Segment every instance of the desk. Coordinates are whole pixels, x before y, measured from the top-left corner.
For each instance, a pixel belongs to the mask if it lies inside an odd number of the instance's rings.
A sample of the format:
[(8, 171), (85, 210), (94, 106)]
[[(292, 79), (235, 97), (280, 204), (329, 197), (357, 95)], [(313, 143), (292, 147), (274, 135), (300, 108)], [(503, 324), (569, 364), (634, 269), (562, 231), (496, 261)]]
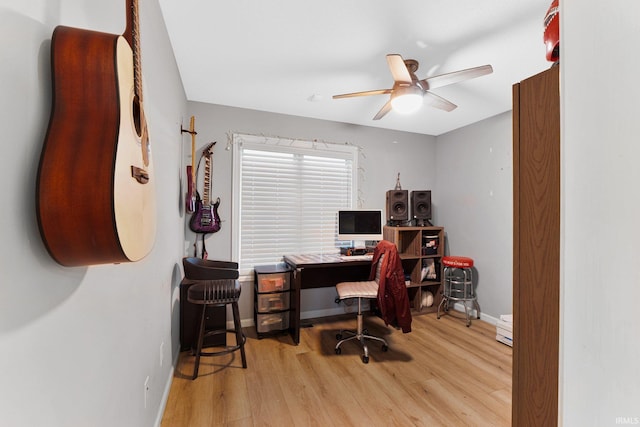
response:
[(346, 281), (359, 281), (368, 280), (371, 268), (371, 260), (353, 260), (343, 259), (338, 253), (328, 255), (290, 255), (284, 256), (284, 260), (293, 270), (293, 280), (291, 298), (290, 325), (290, 332), (295, 344), (299, 344), (300, 338), (300, 296), (301, 290), (306, 289), (329, 287), (333, 287), (338, 283)]

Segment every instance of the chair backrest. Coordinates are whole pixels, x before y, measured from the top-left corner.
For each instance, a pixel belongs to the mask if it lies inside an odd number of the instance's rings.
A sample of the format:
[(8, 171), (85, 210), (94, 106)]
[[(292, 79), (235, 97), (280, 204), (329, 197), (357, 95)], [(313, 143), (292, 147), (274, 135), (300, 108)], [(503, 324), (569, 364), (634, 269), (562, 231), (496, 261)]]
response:
[(383, 254), (379, 257), (376, 268), (376, 272), (374, 280), (379, 283), (379, 279), (380, 279), (382, 263), (384, 256), (384, 254)]
[(237, 279), (239, 276), (238, 267), (238, 263), (234, 262), (224, 261), (208, 260), (192, 257), (183, 257), (183, 263), (185, 278), (192, 280), (208, 280), (231, 279)]

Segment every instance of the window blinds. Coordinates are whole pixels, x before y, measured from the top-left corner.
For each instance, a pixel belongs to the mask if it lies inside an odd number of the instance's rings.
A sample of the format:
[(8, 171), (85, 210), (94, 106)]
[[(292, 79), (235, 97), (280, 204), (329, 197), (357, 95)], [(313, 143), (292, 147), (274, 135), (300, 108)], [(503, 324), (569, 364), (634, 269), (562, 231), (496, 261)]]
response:
[(355, 191), (354, 187), (357, 153), (357, 148), (339, 146), (334, 148), (328, 143), (319, 148), (308, 148), (297, 145), (286, 146), (247, 142), (245, 136), (236, 151), (238, 158), (236, 164), (240, 172), (236, 174), (239, 203), (234, 213), (237, 225), (238, 253), (241, 275), (250, 274), (254, 265), (279, 263), (286, 254), (336, 253), (338, 249), (336, 217), (338, 210), (350, 208), (353, 204)]

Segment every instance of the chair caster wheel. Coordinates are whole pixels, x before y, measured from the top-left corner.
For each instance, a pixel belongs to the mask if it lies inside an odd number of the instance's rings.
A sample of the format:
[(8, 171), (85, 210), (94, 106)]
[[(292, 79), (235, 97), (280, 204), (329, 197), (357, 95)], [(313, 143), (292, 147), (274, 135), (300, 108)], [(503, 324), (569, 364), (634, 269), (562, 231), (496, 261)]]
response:
[(364, 356), (363, 354), (362, 359), (363, 363), (368, 364), (369, 360), (369, 357), (368, 356)]
[(385, 344), (382, 345), (382, 350), (383, 352), (387, 352), (389, 348), (387, 348), (389, 347)]
[(337, 333), (336, 335), (336, 339), (339, 340), (341, 340), (343, 337), (341, 333)]
[(335, 348), (335, 353), (338, 355), (342, 354), (341, 353), (341, 348), (339, 347), (337, 348)]

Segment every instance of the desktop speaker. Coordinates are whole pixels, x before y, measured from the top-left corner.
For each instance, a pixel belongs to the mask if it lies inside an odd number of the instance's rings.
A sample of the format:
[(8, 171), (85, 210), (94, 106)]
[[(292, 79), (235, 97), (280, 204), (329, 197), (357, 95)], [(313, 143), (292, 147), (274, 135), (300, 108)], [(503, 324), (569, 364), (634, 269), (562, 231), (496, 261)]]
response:
[(427, 219), (427, 220), (431, 219), (431, 190), (418, 190), (416, 191), (412, 191), (410, 201), (412, 218), (422, 220)]
[(386, 209), (387, 221), (408, 221), (409, 217), (408, 194), (408, 190), (389, 190), (386, 194)]

